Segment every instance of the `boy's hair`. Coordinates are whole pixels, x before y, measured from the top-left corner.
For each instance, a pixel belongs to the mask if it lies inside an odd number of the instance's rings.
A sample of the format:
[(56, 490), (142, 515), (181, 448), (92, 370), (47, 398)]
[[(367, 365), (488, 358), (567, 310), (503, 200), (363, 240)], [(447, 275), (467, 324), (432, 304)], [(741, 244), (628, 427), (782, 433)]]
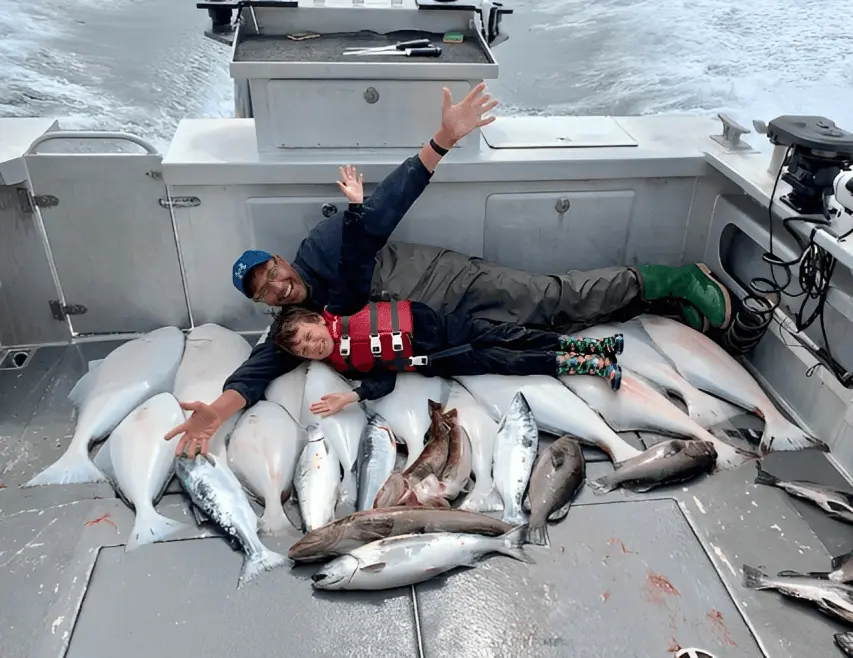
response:
[(270, 330), (270, 335), (277, 346), (292, 354), (299, 324), (302, 322), (311, 322), (319, 324), (322, 320), (322, 316), (314, 311), (300, 307), (290, 307), (288, 308), (283, 308), (275, 314)]

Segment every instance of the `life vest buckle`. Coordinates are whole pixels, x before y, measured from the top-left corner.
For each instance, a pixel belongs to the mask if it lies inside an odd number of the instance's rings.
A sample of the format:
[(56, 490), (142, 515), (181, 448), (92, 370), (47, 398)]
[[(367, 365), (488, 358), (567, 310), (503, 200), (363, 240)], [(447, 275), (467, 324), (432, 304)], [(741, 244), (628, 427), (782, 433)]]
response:
[(380, 338), (378, 334), (370, 334), (370, 345), (371, 353), (376, 356), (381, 355), (381, 345)]
[(391, 335), (392, 349), (396, 352), (403, 352), (402, 332), (393, 332)]
[(411, 366), (424, 366), (428, 365), (428, 360), (429, 360), (427, 356), (413, 356), (409, 358)]
[(350, 355), (350, 337), (347, 335), (341, 337), (339, 352), (342, 357), (346, 357)]

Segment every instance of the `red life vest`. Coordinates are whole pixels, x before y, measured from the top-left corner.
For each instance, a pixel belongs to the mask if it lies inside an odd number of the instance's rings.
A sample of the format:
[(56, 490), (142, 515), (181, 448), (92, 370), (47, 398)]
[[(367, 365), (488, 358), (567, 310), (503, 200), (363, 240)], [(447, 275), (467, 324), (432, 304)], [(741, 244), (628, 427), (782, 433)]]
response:
[(399, 371), (414, 371), (412, 338), (413, 322), (410, 301), (394, 301), (372, 302), (351, 316), (341, 316), (330, 313), (324, 309), (322, 314), (334, 342), (334, 349), (329, 359), (336, 370), (343, 373), (352, 370), (367, 372), (374, 368), (377, 358), (388, 369)]

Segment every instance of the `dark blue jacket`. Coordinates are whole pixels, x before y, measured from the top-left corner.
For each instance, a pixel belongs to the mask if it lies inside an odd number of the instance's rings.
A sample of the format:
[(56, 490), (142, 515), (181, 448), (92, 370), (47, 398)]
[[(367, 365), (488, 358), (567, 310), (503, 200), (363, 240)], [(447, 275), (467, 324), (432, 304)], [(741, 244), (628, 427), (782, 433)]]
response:
[[(425, 168), (417, 154), (406, 160), (386, 177), (363, 204), (364, 231), (371, 239), (347, 245), (346, 253), (359, 262), (363, 280), (358, 284), (370, 288), (376, 253), (383, 247), (406, 213), (423, 192), (431, 179), (431, 173)], [(319, 311), (330, 302), (330, 292), (340, 280), (340, 265), (345, 213), (339, 213), (317, 225), (301, 243), (292, 264), (308, 287), (309, 297), (304, 306)], [(263, 397), (266, 389), (273, 380), (297, 367), (301, 360), (279, 349), (268, 335), (266, 340), (255, 347), (246, 361), (225, 381), (224, 390), (235, 390), (246, 400), (248, 408)]]

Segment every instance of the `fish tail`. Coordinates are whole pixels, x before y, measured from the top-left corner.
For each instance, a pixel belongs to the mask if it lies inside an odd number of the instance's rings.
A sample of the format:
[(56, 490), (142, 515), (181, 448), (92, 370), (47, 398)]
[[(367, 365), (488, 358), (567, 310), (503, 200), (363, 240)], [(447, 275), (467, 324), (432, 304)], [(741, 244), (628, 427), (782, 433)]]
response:
[(592, 489), (594, 494), (598, 495), (602, 495), (612, 491), (618, 487), (618, 484), (615, 480), (612, 475), (608, 475), (594, 480), (588, 480), (588, 486)]
[(716, 466), (717, 470), (731, 470), (738, 467), (751, 460), (756, 459), (756, 455), (750, 453), (728, 444), (712, 435), (710, 435), (712, 442), (717, 453)]
[(527, 539), (528, 524), (524, 523), (516, 526), (506, 533), (498, 538), (501, 542), (500, 548), (495, 550), (520, 561), (530, 563), (534, 563), (533, 559), (526, 553), (523, 547)]
[(780, 479), (765, 471), (761, 467), (760, 462), (756, 462), (756, 467), (757, 471), (754, 483), (769, 486), (778, 486)]
[(768, 582), (767, 577), (761, 570), (747, 565), (742, 565), (743, 577), (743, 586), (749, 589), (766, 589), (770, 586)]
[(833, 569), (837, 569), (852, 558), (853, 558), (853, 551), (840, 555), (832, 557), (831, 565)]
[(274, 536), (280, 535), (290, 528), (291, 524), (286, 516), (281, 504), (276, 500), (272, 498), (266, 505), (263, 513), (259, 520), (258, 527), (259, 533)]
[(192, 528), (188, 524), (160, 515), (154, 508), (142, 508), (138, 506), (135, 521), (125, 548), (126, 553), (134, 550), (140, 546), (163, 541), (183, 531)]
[(529, 525), (527, 533), (527, 543), (539, 546), (550, 546), (550, 540), (547, 527), (547, 523), (544, 521)]
[(459, 508), (464, 510), (478, 512), (482, 513), (486, 512), (503, 511), (504, 508), (503, 501), (497, 489), (492, 484), (490, 488), (483, 487), (474, 489), (466, 498)]
[(516, 526), (528, 523), (527, 515), (520, 509), (514, 512), (514, 513), (505, 507), (502, 521), (511, 525)]
[(796, 451), (810, 448), (825, 452), (829, 451), (828, 445), (810, 433), (803, 430), (789, 421), (779, 412), (766, 418), (765, 429), (761, 439), (760, 448), (763, 455), (773, 451)]
[(250, 555), (246, 555), (244, 559), (237, 587), (238, 589), (247, 583), (253, 580), (265, 571), (269, 571), (284, 566), (288, 563), (288, 559), (284, 556), (265, 548), (263, 550)]
[(86, 483), (107, 481), (106, 477), (95, 465), (86, 453), (70, 452), (64, 454), (60, 459), (27, 482), (24, 487)]
[(837, 646), (849, 656), (853, 656), (853, 632), (845, 632), (841, 633), (834, 634), (834, 639)]

